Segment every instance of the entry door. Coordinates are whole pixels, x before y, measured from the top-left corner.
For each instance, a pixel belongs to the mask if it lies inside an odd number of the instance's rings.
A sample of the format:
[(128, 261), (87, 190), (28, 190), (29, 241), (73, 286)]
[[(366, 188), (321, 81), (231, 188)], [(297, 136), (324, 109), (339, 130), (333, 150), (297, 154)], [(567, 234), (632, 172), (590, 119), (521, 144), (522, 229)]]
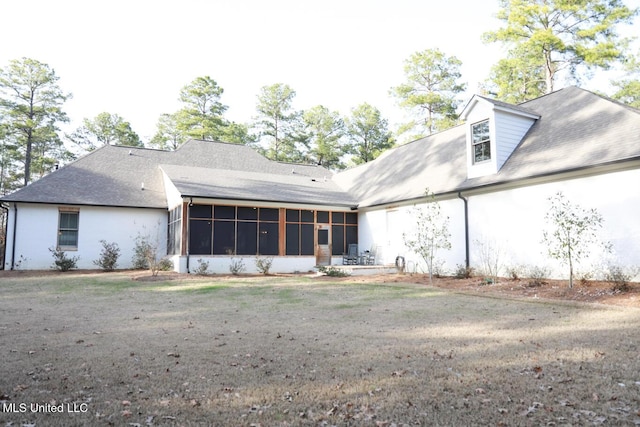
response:
[(331, 243), (330, 226), (323, 224), (318, 224), (316, 227), (316, 246), (315, 250), (316, 256), (316, 265), (331, 265)]

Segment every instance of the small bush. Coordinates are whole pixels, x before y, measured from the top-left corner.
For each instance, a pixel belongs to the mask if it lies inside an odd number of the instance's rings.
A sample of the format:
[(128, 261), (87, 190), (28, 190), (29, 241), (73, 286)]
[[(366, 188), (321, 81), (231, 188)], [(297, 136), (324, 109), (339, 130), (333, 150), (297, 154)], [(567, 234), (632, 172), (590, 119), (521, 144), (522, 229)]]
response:
[(611, 264), (613, 265), (608, 265), (603, 278), (612, 285), (612, 291), (617, 292), (627, 292), (631, 290), (629, 283), (639, 272), (638, 267), (625, 267)]
[(588, 285), (588, 281), (593, 279), (593, 272), (587, 270), (585, 271), (579, 271), (575, 273), (576, 278), (577, 278), (582, 286)]
[(458, 279), (468, 279), (472, 277), (474, 272), (474, 270), (472, 267), (468, 267), (464, 265), (456, 265), (456, 269), (454, 273), (454, 277)]
[(256, 268), (257, 268), (259, 272), (265, 275), (268, 275), (272, 266), (273, 261), (273, 257), (267, 257), (265, 258), (257, 257), (255, 261)]
[(197, 261), (198, 265), (197, 266), (194, 270), (195, 275), (207, 275), (208, 273), (209, 266), (209, 262), (202, 259), (198, 259)]
[(527, 276), (529, 280), (527, 284), (530, 287), (538, 287), (548, 283), (544, 280), (549, 276), (549, 269), (545, 267), (533, 266), (528, 269)]
[(148, 237), (139, 234), (134, 241), (134, 253), (132, 259), (133, 269), (145, 269), (149, 268), (149, 258), (151, 253), (154, 249), (150, 242)]
[(336, 268), (332, 266), (318, 266), (318, 271), (328, 276), (333, 277), (348, 277), (349, 273), (345, 270)]
[(238, 275), (246, 271), (246, 268), (242, 258), (238, 259), (236, 259), (232, 257), (230, 262), (229, 269), (232, 275)]
[(174, 266), (172, 261), (166, 258), (160, 258), (159, 260), (155, 261), (154, 262), (150, 268), (151, 271), (153, 276), (156, 276), (159, 271), (170, 271), (172, 270)]
[(99, 259), (93, 261), (94, 264), (98, 266), (104, 271), (113, 271), (117, 266), (117, 261), (120, 254), (120, 250), (117, 243), (109, 243), (104, 240), (101, 240), (102, 248)]
[(158, 245), (150, 242), (149, 237), (138, 234), (134, 241), (134, 254), (132, 259), (133, 269), (149, 269), (153, 276), (157, 276), (159, 271), (168, 271), (173, 269), (173, 263), (169, 260), (158, 255)]
[(49, 248), (50, 253), (51, 252), (54, 259), (54, 265), (51, 267), (63, 272), (78, 268), (77, 267), (77, 262), (80, 258), (78, 256), (74, 256), (70, 257), (63, 251), (58, 248)]
[(512, 280), (518, 281), (519, 280), (526, 275), (526, 270), (524, 266), (520, 265), (513, 265), (511, 266), (507, 266), (506, 269), (507, 276)]

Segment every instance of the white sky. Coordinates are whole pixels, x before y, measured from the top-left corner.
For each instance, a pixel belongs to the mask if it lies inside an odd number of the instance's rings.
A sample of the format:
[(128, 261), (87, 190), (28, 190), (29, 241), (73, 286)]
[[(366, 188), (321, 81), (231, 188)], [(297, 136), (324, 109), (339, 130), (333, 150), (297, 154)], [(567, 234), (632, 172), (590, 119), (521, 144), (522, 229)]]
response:
[[(101, 112), (118, 114), (128, 121), (145, 142), (153, 135), (159, 114), (175, 112), (179, 108), (178, 91), (197, 77), (209, 75), (225, 90), (221, 101), (229, 107), (225, 117), (238, 122), (249, 122), (255, 113), (256, 98), (261, 86), (286, 83), (298, 92), (293, 105), (300, 110), (320, 104), (346, 115), (355, 106), (367, 102), (379, 108), (393, 127), (402, 120), (402, 113), (388, 93), (390, 88), (404, 82), (403, 63), (414, 52), (436, 47), (462, 61), (462, 80), (469, 83), (465, 101), (469, 99), (502, 53), (498, 44), (486, 45), (481, 42), (481, 33), (497, 28), (498, 0), (314, 0), (90, 0), (2, 0), (0, 7), (0, 67), (6, 66), (10, 60), (29, 57), (47, 64), (55, 70), (63, 90), (74, 94), (64, 107), (71, 120), (70, 130), (79, 126), (83, 118), (92, 118)], [(594, 79), (582, 85), (588, 89), (602, 89), (603, 80)], [(640, 0), (625, 0), (626, 5), (640, 7)], [(635, 28), (628, 28), (625, 33), (633, 34)]]

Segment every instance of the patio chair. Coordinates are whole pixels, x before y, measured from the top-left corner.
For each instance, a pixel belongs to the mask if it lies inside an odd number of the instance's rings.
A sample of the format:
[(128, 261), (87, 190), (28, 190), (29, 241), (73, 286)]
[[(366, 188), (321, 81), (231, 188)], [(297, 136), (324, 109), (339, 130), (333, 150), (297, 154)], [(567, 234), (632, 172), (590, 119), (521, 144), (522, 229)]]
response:
[(362, 260), (362, 264), (367, 265), (373, 265), (375, 264), (376, 254), (376, 248), (372, 248), (371, 250), (368, 250), (363, 253)]
[(343, 254), (343, 265), (353, 265), (358, 264), (358, 245), (356, 244), (349, 244), (348, 247), (348, 252)]

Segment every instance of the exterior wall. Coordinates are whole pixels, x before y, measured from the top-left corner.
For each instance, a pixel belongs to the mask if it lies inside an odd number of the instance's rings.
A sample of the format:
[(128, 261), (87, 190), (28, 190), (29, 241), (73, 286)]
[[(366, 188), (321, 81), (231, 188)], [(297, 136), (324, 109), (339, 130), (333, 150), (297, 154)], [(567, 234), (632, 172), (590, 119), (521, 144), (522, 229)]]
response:
[[(482, 269), (482, 247), (490, 247), (500, 253), (501, 274), (506, 275), (506, 267), (543, 267), (549, 270), (551, 278), (568, 279), (568, 268), (548, 257), (545, 246), (542, 242), (542, 233), (547, 226), (545, 215), (550, 206), (548, 198), (560, 191), (573, 203), (584, 208), (596, 208), (604, 219), (601, 238), (612, 243), (614, 251), (612, 255), (606, 255), (594, 248), (590, 259), (576, 267), (575, 271), (595, 273), (609, 261), (624, 266), (640, 266), (640, 192), (630, 184), (640, 182), (640, 170), (629, 170), (588, 177), (584, 177), (481, 194), (467, 194), (469, 218), (469, 241), (470, 263), (479, 273)], [(401, 233), (409, 232), (415, 221), (412, 217), (409, 205), (404, 207), (373, 209), (359, 214), (359, 242), (362, 249), (379, 245), (379, 263), (393, 263), (397, 255), (405, 256), (407, 270), (426, 271), (426, 267), (418, 255), (409, 252), (404, 245)], [(452, 250), (440, 251), (435, 257), (444, 261), (443, 270), (446, 274), (451, 274), (465, 262), (464, 203), (458, 199), (439, 201), (444, 214), (449, 215)]]
[[(195, 273), (199, 268), (201, 263), (208, 263), (207, 274), (230, 274), (230, 266), (232, 262), (237, 262), (241, 261), (245, 268), (243, 273), (250, 274), (256, 274), (261, 273), (256, 266), (256, 256), (223, 256), (191, 255), (189, 258), (189, 268), (187, 269), (187, 256), (176, 256), (171, 258), (173, 262), (175, 270), (181, 273)], [(314, 271), (316, 264), (316, 260), (315, 256), (272, 256), (273, 262), (269, 273), (304, 273)], [(333, 265), (342, 265), (342, 257), (337, 257), (333, 256), (331, 263)], [(261, 258), (268, 258), (265, 255)]]
[[(78, 251), (66, 251), (69, 256), (79, 256), (78, 269), (98, 269), (92, 262), (98, 258), (102, 247), (99, 240), (118, 243), (120, 250), (118, 268), (131, 268), (134, 245), (134, 240), (138, 234), (147, 235), (159, 244), (159, 253), (166, 253), (167, 212), (162, 210), (123, 208), (91, 207), (79, 206)], [(49, 269), (53, 264), (53, 259), (49, 249), (57, 246), (57, 238), (59, 215), (58, 205), (18, 204), (17, 225), (14, 269)], [(14, 204), (10, 204), (5, 269), (11, 269), (14, 219)]]
[(543, 230), (548, 226), (544, 217), (550, 206), (548, 198), (560, 191), (573, 203), (584, 208), (596, 208), (604, 219), (601, 238), (613, 244), (614, 254), (606, 255), (594, 247), (591, 259), (576, 267), (576, 271), (593, 272), (608, 261), (625, 265), (640, 265), (640, 221), (637, 214), (640, 210), (640, 192), (629, 184), (640, 181), (640, 169), (537, 185), (469, 197), (469, 220), (471, 251), (471, 265), (477, 268), (481, 267), (480, 247), (483, 242), (500, 249), (503, 266), (536, 266), (550, 268), (551, 277), (568, 279), (568, 268), (548, 257), (546, 247), (542, 242)]
[[(362, 212), (359, 217), (359, 234), (360, 250), (376, 249), (376, 263), (381, 264), (394, 264), (397, 256), (404, 257), (407, 271), (416, 272), (427, 272), (428, 270), (424, 261), (420, 256), (408, 250), (404, 243), (403, 233), (410, 235), (415, 228), (416, 221), (413, 215), (413, 208), (424, 207), (424, 203), (413, 205), (379, 209)], [(453, 272), (458, 265), (465, 265), (464, 226), (464, 203), (460, 198), (439, 201), (443, 216), (449, 216), (449, 231), (451, 235), (450, 241), (452, 245), (451, 250), (440, 250), (436, 255), (436, 259), (443, 261), (442, 272)]]
[(183, 202), (181, 193), (177, 189), (174, 184), (164, 172), (162, 173), (165, 192), (167, 199), (168, 208), (169, 210), (179, 205)]

